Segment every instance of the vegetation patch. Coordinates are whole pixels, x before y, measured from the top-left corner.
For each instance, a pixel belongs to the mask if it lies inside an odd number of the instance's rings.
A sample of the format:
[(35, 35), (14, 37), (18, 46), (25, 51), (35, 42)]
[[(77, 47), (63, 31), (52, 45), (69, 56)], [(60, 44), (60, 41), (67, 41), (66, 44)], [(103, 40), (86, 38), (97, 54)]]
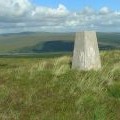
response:
[(70, 64), (72, 59), (71, 55), (66, 55), (50, 57), (27, 57), (0, 58), (0, 120), (119, 120), (120, 118), (120, 114), (119, 116), (120, 110), (120, 71), (120, 51), (103, 51), (100, 53), (102, 62), (102, 69), (98, 71), (84, 71), (72, 70)]

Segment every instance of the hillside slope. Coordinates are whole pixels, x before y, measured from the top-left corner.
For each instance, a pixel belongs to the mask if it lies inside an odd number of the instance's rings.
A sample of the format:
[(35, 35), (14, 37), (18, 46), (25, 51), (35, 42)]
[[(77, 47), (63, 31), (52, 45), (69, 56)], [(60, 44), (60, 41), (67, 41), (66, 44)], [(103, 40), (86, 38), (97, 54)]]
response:
[[(74, 43), (75, 33), (46, 33), (42, 32), (44, 33), (24, 33), (14, 34), (0, 35), (0, 53), (14, 52), (19, 53), (36, 53), (53, 52), (71, 52), (73, 49)], [(101, 50), (106, 49), (120, 49), (120, 33), (97, 33), (98, 43), (99, 41), (99, 47)]]
[(120, 120), (120, 60), (120, 51), (102, 51), (101, 54), (102, 65), (102, 69), (98, 71), (89, 71), (87, 72), (83, 71), (71, 70), (70, 65), (71, 60), (71, 56), (66, 56), (50, 58), (35, 58), (35, 57), (27, 59), (23, 57), (24, 58), (0, 58), (0, 120)]

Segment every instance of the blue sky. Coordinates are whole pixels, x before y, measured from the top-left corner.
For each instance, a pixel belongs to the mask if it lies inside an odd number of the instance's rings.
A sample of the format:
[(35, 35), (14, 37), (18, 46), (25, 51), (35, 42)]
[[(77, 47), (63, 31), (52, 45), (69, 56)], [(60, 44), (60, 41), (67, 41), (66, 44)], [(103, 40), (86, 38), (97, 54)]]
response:
[(50, 7), (55, 8), (59, 5), (57, 4), (64, 4), (69, 10), (73, 10), (76, 11), (81, 9), (87, 6), (91, 7), (95, 9), (99, 9), (104, 6), (106, 6), (114, 10), (119, 10), (120, 8), (120, 0), (32, 0), (33, 3), (39, 5)]

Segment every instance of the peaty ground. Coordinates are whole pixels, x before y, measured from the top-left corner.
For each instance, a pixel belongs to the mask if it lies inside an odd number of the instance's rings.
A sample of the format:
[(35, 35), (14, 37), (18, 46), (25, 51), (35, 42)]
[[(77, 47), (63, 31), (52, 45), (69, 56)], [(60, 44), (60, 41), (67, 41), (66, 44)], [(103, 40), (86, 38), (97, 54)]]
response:
[(101, 54), (102, 65), (102, 69), (98, 71), (89, 71), (89, 72), (73, 70), (70, 69), (71, 61), (71, 56), (66, 56), (50, 58), (0, 58), (0, 120), (120, 120), (120, 51), (102, 51)]

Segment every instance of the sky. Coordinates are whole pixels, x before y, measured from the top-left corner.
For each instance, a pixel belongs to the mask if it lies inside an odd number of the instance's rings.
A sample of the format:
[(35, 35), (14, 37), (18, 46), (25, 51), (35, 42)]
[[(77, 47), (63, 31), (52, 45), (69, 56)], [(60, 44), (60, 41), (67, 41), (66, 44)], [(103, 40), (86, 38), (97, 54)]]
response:
[(91, 30), (103, 32), (120, 32), (120, 0), (0, 0), (0, 34), (5, 33), (26, 32), (30, 31), (31, 32), (41, 31), (50, 32), (74, 32), (87, 30)]
[(73, 11), (77, 10), (76, 11), (81, 9), (82, 8), (86, 7), (87, 6), (97, 9), (99, 9), (104, 6), (110, 7), (112, 9), (116, 10), (118, 9), (119, 11), (120, 7), (120, 0), (33, 0), (31, 1), (37, 5), (41, 5), (49, 7), (55, 7), (53, 8), (57, 7), (58, 4), (62, 4), (66, 6), (69, 10), (73, 10)]

